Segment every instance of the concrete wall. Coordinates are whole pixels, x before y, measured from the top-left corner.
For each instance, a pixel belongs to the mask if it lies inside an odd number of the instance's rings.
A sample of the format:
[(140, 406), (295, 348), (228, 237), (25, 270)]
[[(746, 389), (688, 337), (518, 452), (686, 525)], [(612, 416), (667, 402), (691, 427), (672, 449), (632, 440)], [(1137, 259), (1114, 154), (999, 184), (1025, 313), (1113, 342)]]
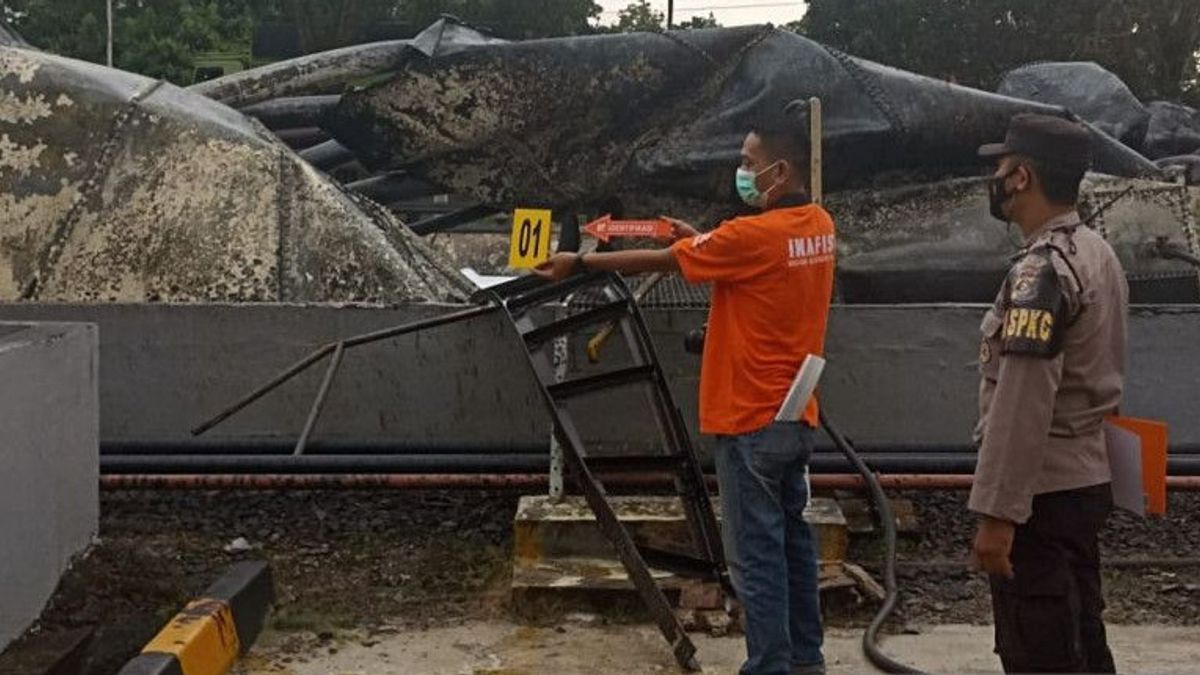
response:
[[(190, 429), (266, 381), (316, 347), (333, 340), (434, 316), (460, 307), (419, 305), (379, 308), (284, 305), (9, 305), (0, 305), (0, 318), (94, 321), (100, 325), (101, 435), (104, 439), (188, 439)], [(506, 319), (495, 315), (348, 350), (312, 439), (509, 441), (530, 443), (547, 441), (549, 422), (520, 347)], [(213, 430), (206, 437), (298, 436), (324, 372), (324, 361)]]
[[(0, 318), (97, 321), (101, 326), (102, 438), (188, 438), (187, 430), (325, 341), (425, 317), (450, 308), (425, 305), (378, 309), (271, 305), (202, 306), (194, 305), (0, 305)], [(544, 442), (550, 422), (506, 319), (498, 314), (350, 351), (314, 438)], [(860, 306), (835, 306), (831, 320), (827, 366), (822, 393), (829, 414), (859, 445), (966, 445), (975, 420), (980, 306)], [(1200, 306), (1146, 307), (1133, 309), (1125, 413), (1167, 419), (1174, 443), (1200, 444), (1200, 415), (1195, 414), (1200, 368)], [(317, 367), (210, 433), (215, 437), (299, 433), (323, 370)], [(682, 351), (682, 334), (704, 322), (703, 310), (648, 311), (656, 345), (686, 420), (694, 430), (699, 359)], [(584, 436), (611, 446), (640, 447), (654, 436), (645, 401), (635, 392), (583, 400), (575, 409), (586, 409), (579, 419)], [(604, 349), (602, 367), (619, 367), (624, 356), (616, 339)], [(574, 341), (573, 362), (577, 371), (586, 371), (582, 337)]]
[[(827, 415), (858, 445), (968, 445), (977, 416), (979, 325), (986, 307), (943, 305), (871, 306), (851, 305), (833, 307), (827, 341), (827, 363), (820, 391)], [(1124, 413), (1167, 420), (1172, 444), (1200, 444), (1200, 306), (1137, 306), (1132, 309)], [(658, 350), (687, 423), (695, 430), (699, 367), (699, 357), (683, 352), (681, 335), (705, 322), (703, 309), (646, 312)], [(582, 424), (584, 435), (619, 446), (635, 446), (654, 430), (650, 425), (615, 425), (612, 420), (645, 418), (628, 400), (614, 402), (598, 399), (586, 403), (595, 411), (591, 422)], [(581, 344), (576, 344), (572, 356), (575, 366), (588, 371)], [(615, 350), (604, 354), (617, 362), (624, 356)], [(700, 446), (710, 449), (712, 440), (703, 438)]]
[(0, 605), (0, 650), (20, 634), (38, 617), (72, 558), (88, 547), (98, 527), (98, 449), (97, 328), (89, 324), (24, 324), (0, 323), (0, 467)]

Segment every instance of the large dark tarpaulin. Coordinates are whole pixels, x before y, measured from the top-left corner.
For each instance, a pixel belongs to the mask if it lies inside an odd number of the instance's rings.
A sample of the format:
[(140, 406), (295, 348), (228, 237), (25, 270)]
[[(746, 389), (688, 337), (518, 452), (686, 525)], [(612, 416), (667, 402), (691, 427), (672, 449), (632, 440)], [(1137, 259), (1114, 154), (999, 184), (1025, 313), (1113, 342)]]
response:
[(1093, 62), (1045, 62), (1029, 64), (1012, 70), (1005, 74), (997, 90), (1002, 95), (1065, 107), (1106, 133), (1133, 148), (1142, 148), (1151, 114), (1119, 77)]
[(464, 300), (472, 286), (386, 210), (349, 193), (304, 162), (257, 122), (209, 99), (149, 78), (32, 50), (0, 46), (0, 301), (127, 302), (411, 302)]
[(1144, 152), (1149, 157), (1156, 160), (1161, 158), (1182, 155), (1200, 155), (1200, 111), (1183, 105), (1164, 101), (1155, 101), (1147, 105), (1151, 116), (1145, 142)]
[[(825, 113), (825, 181), (829, 190), (868, 184), (891, 172), (902, 172), (905, 181), (979, 173), (976, 147), (1002, 137), (1009, 117), (1024, 110), (1066, 115), (1064, 109), (953, 85), (851, 57), (788, 31), (764, 26), (655, 34), (625, 34), (486, 45), (440, 57), (408, 59), (391, 79), (344, 96), (327, 127), (373, 169), (406, 168), (453, 191), (499, 207), (523, 205), (594, 205), (618, 195), (629, 211), (644, 212), (689, 202), (701, 213), (710, 205), (733, 203), (732, 174), (746, 130), (793, 100), (821, 97)], [(1093, 130), (1097, 171), (1126, 176), (1156, 173), (1153, 163), (1099, 131)]]

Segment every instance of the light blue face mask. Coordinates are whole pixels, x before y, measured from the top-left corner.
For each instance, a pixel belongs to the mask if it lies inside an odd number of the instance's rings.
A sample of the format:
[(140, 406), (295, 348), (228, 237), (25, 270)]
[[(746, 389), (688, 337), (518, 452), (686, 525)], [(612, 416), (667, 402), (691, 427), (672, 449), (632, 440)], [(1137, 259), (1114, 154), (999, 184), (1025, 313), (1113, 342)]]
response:
[(735, 187), (741, 199), (750, 206), (761, 209), (765, 204), (767, 194), (777, 186), (773, 185), (764, 192), (760, 192), (757, 187), (757, 178), (777, 165), (781, 161), (776, 161), (758, 173), (743, 167), (738, 168), (735, 175)]

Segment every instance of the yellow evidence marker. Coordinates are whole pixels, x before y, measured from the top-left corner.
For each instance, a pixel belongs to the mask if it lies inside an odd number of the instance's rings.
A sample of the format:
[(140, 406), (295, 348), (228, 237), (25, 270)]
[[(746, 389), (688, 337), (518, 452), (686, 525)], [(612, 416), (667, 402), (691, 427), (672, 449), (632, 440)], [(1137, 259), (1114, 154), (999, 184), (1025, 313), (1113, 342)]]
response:
[(549, 259), (551, 252), (550, 247), (552, 223), (552, 214), (551, 210), (533, 209), (515, 209), (513, 216), (513, 227), (510, 244), (509, 267), (515, 269), (525, 269), (532, 268)]

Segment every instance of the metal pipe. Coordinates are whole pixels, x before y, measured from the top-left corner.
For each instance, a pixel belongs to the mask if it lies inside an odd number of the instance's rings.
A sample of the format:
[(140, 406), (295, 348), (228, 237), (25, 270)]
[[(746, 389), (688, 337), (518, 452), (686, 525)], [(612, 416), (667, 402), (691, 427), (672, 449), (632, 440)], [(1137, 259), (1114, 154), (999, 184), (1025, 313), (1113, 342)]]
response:
[(290, 128), (275, 130), (271, 132), (294, 151), (301, 151), (330, 140), (331, 136), (326, 132), (316, 127), (303, 127), (299, 128)]
[[(343, 473), (350, 474), (373, 473), (437, 473), (444, 472), (487, 473), (501, 471), (548, 471), (548, 454), (541, 452), (526, 454), (468, 453), (308, 454), (295, 456), (275, 454), (225, 454), (216, 449), (211, 453), (175, 454), (101, 455), (101, 473)], [(975, 457), (971, 455), (890, 455), (886, 453), (858, 453), (872, 471), (889, 475), (967, 475), (974, 471)], [(844, 474), (855, 468), (846, 458), (829, 453), (816, 453), (808, 465), (813, 475)], [(1200, 477), (1200, 456), (1170, 458), (1168, 466), (1169, 475), (1175, 477)]]
[[(874, 455), (891, 455), (948, 456), (957, 455), (964, 456), (969, 455), (973, 456), (976, 452), (976, 446), (969, 444), (921, 444), (895, 443), (858, 443), (854, 446), (859, 449), (859, 454)], [(1191, 455), (1200, 455), (1200, 444), (1194, 443), (1174, 443), (1169, 446), (1169, 455), (1173, 457)], [(836, 452), (836, 447), (823, 443), (817, 443), (815, 449), (816, 454)]]
[[(282, 372), (270, 381), (192, 430), (192, 435), (199, 436), (305, 370), (327, 354), (335, 350), (338, 343), (329, 343), (319, 348)], [(429, 319), (416, 321), (345, 339), (341, 341), (346, 348), (422, 330), (433, 328), (483, 315), (495, 311), (498, 307), (494, 305), (486, 305), (442, 315)]]
[(405, 334), (433, 328), (484, 315), (495, 311), (500, 308), (494, 305), (487, 305), (448, 314), (380, 330), (349, 338), (344, 340), (346, 347), (352, 347), (398, 336)]
[[(973, 476), (960, 474), (887, 474), (877, 476), (880, 483), (885, 489), (902, 490), (932, 491), (947, 490), (970, 490), (973, 484)], [(809, 477), (814, 488), (841, 490), (857, 490), (865, 488), (865, 481), (858, 474), (817, 474)], [(1200, 491), (1200, 476), (1167, 476), (1167, 491)]]
[(240, 109), (242, 113), (256, 118), (271, 130), (278, 130), (305, 127), (321, 127), (327, 113), (340, 102), (341, 95), (318, 95), (314, 96), (282, 97), (246, 106)]
[(341, 364), (345, 351), (345, 342), (338, 342), (332, 356), (321, 384), (293, 453), (295, 455), (302, 455), (326, 401), (334, 378)]
[[(505, 489), (525, 491), (544, 491), (548, 485), (548, 476), (543, 474), (313, 474), (114, 474), (100, 476), (100, 488), (110, 490), (133, 489), (156, 490), (304, 490), (327, 489), (449, 490), (486, 490)], [(631, 488), (640, 490), (655, 489), (674, 489), (674, 477), (668, 474), (649, 474), (640, 476), (625, 475), (602, 477), (607, 489)], [(715, 476), (708, 476), (709, 487), (716, 489)]]
[[(229, 489), (267, 490), (288, 489), (300, 490), (321, 489), (388, 489), (473, 490), (506, 489), (541, 491), (548, 489), (548, 476), (543, 474), (310, 474), (107, 474), (99, 477), (102, 489), (185, 489), (206, 490)], [(877, 475), (880, 485), (886, 489), (930, 491), (971, 489), (973, 477), (968, 475)], [(648, 474), (640, 476), (601, 476), (606, 488), (674, 489), (673, 477), (666, 474)], [(866, 485), (858, 474), (822, 474), (810, 476), (811, 484), (816, 490), (860, 490)], [(1178, 492), (1200, 491), (1200, 476), (1168, 477), (1168, 490)], [(706, 482), (711, 490), (716, 488), (716, 476), (706, 475)]]
[(394, 172), (347, 183), (346, 188), (364, 195), (380, 203), (388, 205), (433, 194), (438, 189), (429, 182), (409, 175), (403, 172)]
[(497, 212), (496, 208), (481, 204), (467, 207), (448, 213), (430, 217), (412, 224), (408, 227), (416, 234), (423, 235), (445, 231), (464, 224), (493, 215)]
[(365, 489), (414, 490), (533, 490), (545, 485), (546, 477), (534, 474), (452, 475), (426, 474), (392, 475), (163, 475), (120, 474), (100, 476), (100, 488), (106, 490), (290, 490)]
[(336, 140), (332, 139), (300, 151), (299, 156), (314, 167), (322, 170), (335, 168), (357, 159), (355, 154)]
[(212, 418), (193, 429), (191, 433), (198, 436), (202, 434), (271, 391), (305, 370), (336, 348), (332, 343), (318, 349), (277, 375), (271, 380), (250, 393)]
[[(296, 438), (284, 437), (215, 439), (199, 438), (138, 439), (101, 440), (100, 455), (146, 455), (159, 456), (182, 455), (286, 455), (292, 453), (297, 443)], [(309, 442), (305, 455), (391, 455), (466, 454), (543, 454), (550, 452), (547, 443), (487, 443), (464, 441), (335, 440), (326, 439)]]
[[(865, 461), (872, 471), (887, 474), (971, 474), (975, 471), (976, 453), (905, 453), (885, 452), (858, 452), (859, 456)], [(810, 461), (810, 470), (814, 473), (843, 473), (853, 468), (845, 458), (824, 452), (816, 452)], [(1179, 476), (1200, 476), (1200, 456), (1192, 454), (1168, 456), (1168, 475)]]
[[(1126, 557), (1124, 558), (1104, 558), (1101, 563), (1104, 568), (1111, 569), (1170, 568), (1179, 568), (1200, 567), (1200, 557)], [(965, 560), (916, 560), (912, 561), (898, 561), (897, 568), (913, 571), (927, 571), (960, 570), (966, 568), (967, 564)]]
[(546, 472), (550, 466), (548, 454), (520, 455), (431, 455), (281, 455), (259, 456), (233, 455), (179, 455), (167, 456), (135, 455), (131, 456), (105, 455), (100, 457), (100, 474), (176, 474), (180, 473), (211, 474), (360, 474), (451, 473), (478, 474)]

